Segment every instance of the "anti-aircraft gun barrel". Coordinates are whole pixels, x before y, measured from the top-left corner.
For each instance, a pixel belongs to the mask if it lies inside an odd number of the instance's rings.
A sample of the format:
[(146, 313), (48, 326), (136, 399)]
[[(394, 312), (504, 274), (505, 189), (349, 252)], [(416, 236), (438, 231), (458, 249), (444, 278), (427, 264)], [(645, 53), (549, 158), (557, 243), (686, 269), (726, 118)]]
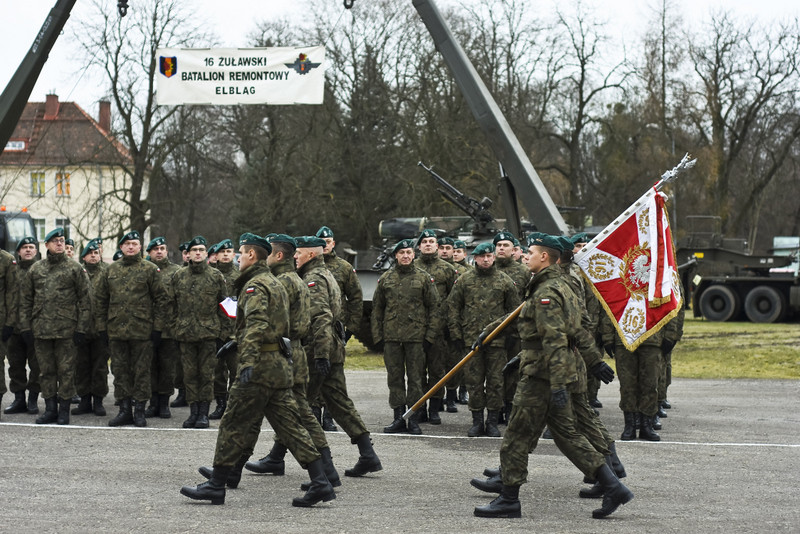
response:
[(493, 216), (488, 210), (492, 204), (491, 198), (485, 197), (480, 201), (461, 192), (430, 168), (420, 161), (418, 165), (428, 172), (437, 182), (442, 187), (437, 189), (443, 196), (472, 218), (478, 225), (483, 226), (495, 220)]

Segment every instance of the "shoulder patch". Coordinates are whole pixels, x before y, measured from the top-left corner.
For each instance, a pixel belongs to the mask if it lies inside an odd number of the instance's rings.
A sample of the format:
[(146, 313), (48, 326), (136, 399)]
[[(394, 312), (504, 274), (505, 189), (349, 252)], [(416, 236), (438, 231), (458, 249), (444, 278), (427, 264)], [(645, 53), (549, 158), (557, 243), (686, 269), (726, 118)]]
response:
[(540, 299), (540, 304), (544, 305), (548, 305), (551, 303), (551, 299), (549, 298), (544, 298)]
[(245, 291), (246, 294), (250, 294), (255, 292), (255, 287), (248, 287)]
[(356, 271), (354, 267), (352, 270), (353, 273), (356, 273)]
[(433, 283), (435, 283), (435, 281), (433, 277), (430, 277), (430, 281)]
[(307, 285), (309, 287), (314, 287), (316, 286), (316, 282), (312, 281), (313, 282), (308, 282)]
[(12, 260), (12, 265), (16, 265), (17, 263), (17, 261), (16, 260)]

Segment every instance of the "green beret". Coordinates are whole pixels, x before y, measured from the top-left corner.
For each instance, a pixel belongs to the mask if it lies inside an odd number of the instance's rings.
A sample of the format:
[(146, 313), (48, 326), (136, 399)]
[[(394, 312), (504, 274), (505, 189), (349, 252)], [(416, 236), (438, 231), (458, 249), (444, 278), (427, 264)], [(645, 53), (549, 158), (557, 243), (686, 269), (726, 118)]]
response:
[(526, 238), (526, 244), (527, 246), (531, 246), (536, 238), (547, 235), (548, 234), (541, 233), (543, 232), (531, 232)]
[(65, 241), (65, 245), (69, 245), (74, 247), (75, 244), (73, 239), (71, 238), (67, 238)]
[(27, 236), (20, 240), (17, 245), (16, 249), (17, 253), (23, 245), (31, 244), (35, 245), (39, 245), (35, 237)]
[(326, 243), (323, 239), (315, 236), (301, 236), (295, 238), (297, 248), (306, 248), (325, 247)]
[(47, 234), (45, 238), (45, 243), (49, 242), (52, 239), (58, 237), (64, 237), (64, 229), (61, 227), (59, 227), (54, 229)]
[(119, 250), (115, 252), (112, 259), (113, 261), (117, 261), (122, 258), (123, 254), (121, 250)]
[(215, 254), (219, 252), (219, 243), (218, 243), (208, 247), (207, 252), (209, 256), (213, 254)]
[(264, 236), (269, 242), (273, 237), (274, 237), (278, 235), (279, 234), (274, 233), (270, 233)]
[(400, 250), (408, 248), (413, 249), (415, 244), (413, 239), (406, 239), (400, 241), (396, 244), (392, 250), (392, 253), (395, 254)]
[(520, 243), (518, 239), (515, 236), (512, 242), (515, 247), (520, 247)]
[(286, 234), (274, 234), (270, 237), (268, 239), (270, 243), (283, 243), (287, 244), (294, 250), (298, 247), (296, 240), (292, 237)]
[(99, 243), (98, 243), (94, 240), (90, 240), (84, 248), (81, 253), (80, 257), (82, 258), (92, 251), (97, 250), (99, 250)]
[(529, 235), (529, 241), (531, 241), (531, 246), (539, 246), (551, 248), (557, 250), (561, 252), (564, 250), (559, 238), (551, 235), (544, 234), (541, 236), (536, 237), (531, 240)]
[(321, 238), (334, 238), (334, 234), (332, 230), (328, 227), (327, 226), (323, 226), (316, 232), (315, 236)]
[(241, 235), (239, 239), (239, 245), (240, 247), (245, 245), (256, 246), (263, 248), (269, 253), (271, 254), (272, 248), (270, 244), (266, 239), (262, 237), (252, 233), (246, 232)]
[(132, 230), (126, 234), (119, 240), (118, 245), (120, 248), (125, 241), (133, 240), (137, 240), (141, 241), (141, 237), (138, 231), (134, 230)]
[(431, 229), (424, 229), (419, 236), (416, 241), (416, 247), (420, 247), (419, 246), (424, 238), (437, 237), (435, 230)]
[(98, 245), (102, 245), (103, 242), (102, 237), (98, 237), (100, 236), (93, 238), (92, 241), (95, 241)]
[(179, 250), (182, 252), (188, 251), (188, 242), (181, 242), (179, 246)]
[(441, 245), (449, 245), (453, 246), (455, 245), (455, 241), (453, 238), (445, 236), (438, 239), (438, 244)]
[(164, 237), (157, 237), (150, 241), (146, 248), (146, 252), (148, 252), (153, 248), (157, 246), (166, 245), (166, 241)]
[(494, 244), (486, 242), (482, 243), (475, 247), (471, 253), (471, 255), (476, 256), (480, 255), (494, 252), (495, 248)]
[(462, 240), (455, 240), (454, 243), (454, 249), (466, 249), (466, 243)]
[(192, 240), (188, 242), (187, 247), (187, 251), (194, 247), (200, 246), (207, 247), (208, 244), (206, 239), (202, 236), (195, 236)]
[(500, 241), (509, 241), (513, 243), (515, 241), (515, 237), (510, 232), (502, 231), (496, 235), (493, 240), (493, 244), (497, 244)]
[(565, 236), (558, 236), (557, 238), (560, 243), (562, 247), (562, 251), (568, 251), (566, 250), (572, 251), (574, 247), (573, 244), (569, 238)]
[(218, 252), (222, 250), (229, 249), (233, 249), (234, 247), (233, 243), (231, 239), (224, 239), (224, 240), (218, 243), (217, 246), (217, 250)]
[(581, 232), (572, 236), (570, 239), (573, 245), (580, 243), (587, 243), (591, 240), (590, 239), (587, 233), (583, 232)]

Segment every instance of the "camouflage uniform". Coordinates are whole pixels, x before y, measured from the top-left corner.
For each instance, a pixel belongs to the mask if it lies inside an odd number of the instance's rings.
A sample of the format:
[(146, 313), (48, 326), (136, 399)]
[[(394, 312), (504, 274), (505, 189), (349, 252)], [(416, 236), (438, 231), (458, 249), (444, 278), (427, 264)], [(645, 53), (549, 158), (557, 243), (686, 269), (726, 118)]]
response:
[[(658, 399), (659, 403), (667, 400), (667, 389), (671, 382), (671, 374), (672, 368), (671, 361), (672, 351), (671, 347), (666, 347), (670, 350), (662, 350), (662, 357), (658, 383)], [(663, 340), (670, 343), (672, 347), (682, 338), (685, 314), (685, 308), (682, 306), (677, 316), (672, 319), (664, 328)]]
[(167, 324), (168, 297), (160, 276), (158, 267), (138, 255), (126, 256), (110, 265), (108, 269), (100, 275), (97, 285), (95, 324), (98, 332), (107, 332), (114, 380), (115, 397), (143, 403), (150, 399), (151, 381), (150, 365), (152, 358), (154, 332), (162, 332)]
[(54, 254), (48, 253), (47, 257), (33, 265), (22, 283), (20, 307), (20, 328), (23, 332), (32, 331), (35, 341), (35, 348), (41, 371), (41, 393), (45, 399), (52, 399), (58, 395), (62, 401), (68, 401), (76, 394), (75, 383), (75, 344), (72, 337), (77, 333), (85, 334), (90, 327), (91, 301), (91, 290), (88, 276), (82, 267), (64, 254)]
[[(16, 261), (12, 255), (4, 250), (0, 250), (0, 291), (2, 291), (2, 296), (0, 296), (0, 321), (2, 321), (0, 327), (13, 329), (16, 323), (18, 314), (19, 290), (17, 277), (18, 271)], [(0, 397), (5, 394), (7, 390), (4, 376), (0, 382)], [(12, 389), (12, 394), (22, 390), (24, 396), (25, 384), (16, 389)], [(9, 375), (11, 378), (11, 370), (9, 365)], [(13, 384), (12, 387), (19, 384)]]
[[(90, 319), (90, 325), (86, 333), (86, 343), (82, 346), (77, 347), (76, 366), (76, 386), (77, 394), (83, 397), (88, 395), (103, 398), (108, 394), (108, 347), (104, 340), (99, 339), (93, 315)], [(96, 287), (102, 273), (108, 269), (108, 264), (101, 262), (94, 264), (83, 264), (92, 287), (92, 299), (94, 304), (96, 297)], [(95, 303), (93, 309), (97, 307)]]
[[(228, 390), (234, 379), (237, 367), (237, 360), (235, 351), (230, 351), (226, 356), (217, 360), (214, 370), (214, 379), (213, 388), (214, 398), (218, 399), (223, 399), (227, 394)], [(234, 262), (224, 263), (218, 262), (215, 267), (223, 274), (226, 285), (226, 296), (235, 297), (233, 286), (240, 273)], [(225, 316), (222, 325), (220, 340), (226, 342), (233, 338), (235, 326), (235, 319)]]
[[(476, 267), (458, 279), (447, 301), (449, 326), (452, 338), (462, 347), (466, 346), (482, 332), (486, 324), (513, 311), (520, 303), (516, 286), (508, 276), (500, 272), (493, 265), (487, 269)], [(470, 411), (499, 410), (503, 407), (503, 378), (502, 369), (507, 361), (505, 351), (504, 336), (499, 336), (495, 340), (483, 346), (480, 351), (471, 358), (465, 367)], [(507, 329), (506, 336), (513, 334), (512, 329)]]
[(198, 402), (210, 402), (213, 398), (213, 374), (216, 361), (216, 340), (221, 338), (222, 325), (228, 319), (219, 305), (226, 297), (227, 291), (224, 276), (217, 270), (202, 261), (179, 269), (173, 276), (171, 282), (175, 311), (174, 334), (180, 346), (187, 402), (191, 404)]
[[(22, 337), (19, 322), (18, 305), (23, 282), (28, 271), (37, 260), (18, 260), (14, 278), (16, 286), (16, 295), (12, 297), (15, 304), (12, 314), (14, 332), (7, 343), (9, 388), (12, 393), (24, 392), (25, 389), (29, 390), (29, 395), (36, 399), (41, 390), (40, 383), (40, 370), (34, 347), (26, 345)], [(7, 286), (9, 279), (7, 274), (5, 282)], [(9, 301), (5, 300), (8, 308)], [(37, 413), (38, 409), (31, 413)]]
[(435, 285), (429, 274), (413, 264), (406, 266), (397, 264), (381, 276), (374, 291), (371, 324), (373, 340), (377, 343), (384, 341), (384, 355), (389, 391), (389, 406), (394, 409), (412, 405), (420, 399), (425, 392), (425, 382), (423, 341), (433, 344), (439, 335), (440, 301)]
[(458, 270), (459, 276), (461, 276), (474, 269), (474, 266), (470, 265), (466, 259), (453, 263), (454, 267)]
[[(265, 261), (259, 261), (243, 270), (234, 285), (238, 298), (235, 336), (238, 346), (239, 371), (230, 392), (228, 404), (220, 423), (213, 464), (214, 468), (241, 465), (253, 454), (253, 429), (265, 416), (275, 432), (283, 438), (293, 455), (304, 468), (313, 461), (321, 458), (306, 430), (298, 422), (299, 415), (296, 401), (292, 393), (293, 374), (290, 362), (279, 350), (278, 342), (280, 338), (290, 336), (290, 325), (288, 297), (282, 285), (270, 272)], [(246, 384), (241, 384), (238, 378), (242, 369), (252, 367), (252, 376)]]
[(351, 333), (358, 333), (361, 327), (361, 322), (363, 311), (363, 299), (361, 286), (354, 268), (350, 263), (336, 255), (335, 250), (330, 253), (323, 256), (325, 266), (330, 270), (340, 289), (342, 297), (343, 319), (342, 321), (347, 330)]
[(578, 379), (572, 347), (581, 327), (581, 305), (573, 292), (566, 286), (558, 266), (552, 265), (538, 272), (529, 285), (526, 302), (518, 318), (518, 329), (522, 344), (520, 371), (521, 377), (513, 402), (513, 407), (500, 452), (503, 486), (518, 486), (527, 481), (528, 455), (536, 446), (546, 424), (562, 445), (562, 453), (587, 476), (593, 477), (599, 468), (604, 465), (604, 458), (575, 428), (572, 404), (569, 395), (563, 408), (558, 408), (550, 402), (552, 392), (566, 387)]
[[(495, 265), (499, 271), (507, 275), (513, 280), (515, 284), (521, 299), (524, 298), (526, 288), (531, 277), (531, 272), (527, 267), (517, 262), (510, 258), (497, 257), (495, 261)], [(511, 403), (516, 391), (520, 377), (519, 372), (515, 371), (505, 375), (504, 380), (504, 398), (507, 403)], [(506, 357), (509, 360), (518, 354), (520, 350), (520, 346), (519, 339), (513, 335), (506, 337)]]
[[(176, 379), (176, 370), (180, 356), (180, 348), (171, 324), (177, 318), (174, 308), (170, 305), (167, 314), (168, 320), (162, 332), (162, 338), (158, 347), (154, 349), (151, 365), (151, 391), (154, 397), (158, 395), (172, 396)], [(159, 268), (162, 284), (166, 291), (170, 304), (173, 300), (171, 280), (173, 275), (182, 267), (166, 259), (158, 261), (150, 260)], [(181, 388), (183, 384), (181, 379)]]

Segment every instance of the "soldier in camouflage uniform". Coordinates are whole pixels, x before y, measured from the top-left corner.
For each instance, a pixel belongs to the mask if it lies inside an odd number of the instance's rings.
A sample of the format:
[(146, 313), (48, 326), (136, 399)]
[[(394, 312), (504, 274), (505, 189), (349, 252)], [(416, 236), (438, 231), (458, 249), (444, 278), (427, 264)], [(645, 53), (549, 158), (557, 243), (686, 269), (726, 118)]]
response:
[[(227, 402), (228, 390), (236, 375), (237, 364), (235, 352), (231, 351), (224, 357), (218, 358), (214, 371), (214, 382), (213, 386), (216, 403), (215, 410), (209, 415), (209, 419), (220, 419), (224, 413)], [(235, 253), (233, 243), (230, 239), (226, 239), (216, 244), (218, 261), (216, 267), (225, 277), (227, 296), (234, 296), (233, 285), (240, 273), (234, 261)], [(226, 317), (223, 321), (219, 349), (222, 344), (232, 339), (235, 326), (235, 318)]]
[[(449, 323), (451, 335), (460, 348), (460, 354), (465, 352), (465, 342), (476, 338), (482, 331), (487, 322), (512, 312), (519, 304), (518, 292), (512, 280), (494, 267), (494, 247), (489, 243), (482, 243), (473, 250), (475, 268), (458, 279), (447, 301)], [(485, 346), (465, 365), (469, 398), (469, 408), (473, 416), (473, 424), (466, 435), (470, 437), (484, 435), (484, 410), (488, 409), (485, 432), (489, 437), (499, 437), (500, 433), (497, 427), (500, 410), (503, 406), (503, 368), (507, 361), (503, 336), (499, 336), (490, 344)], [(504, 335), (511, 335), (510, 331)]]
[(685, 307), (682, 305), (677, 316), (670, 321), (665, 327), (665, 332), (661, 347), (662, 351), (662, 366), (658, 382), (658, 394), (659, 410), (657, 414), (658, 417), (668, 417), (664, 410), (672, 407), (667, 398), (667, 389), (671, 383), (671, 372), (672, 368), (671, 361), (673, 348), (683, 336), (683, 330), (685, 314)]
[[(183, 368), (180, 356), (178, 355), (175, 365), (175, 370), (174, 389), (177, 389), (178, 393), (175, 398), (170, 404), (170, 408), (183, 407), (188, 406), (185, 395)], [(182, 261), (181, 266), (188, 266), (188, 242), (181, 242), (179, 246), (179, 250), (181, 253)]]
[[(425, 381), (423, 385), (425, 392), (435, 385), (447, 372), (447, 363), (454, 359), (450, 333), (447, 325), (445, 301), (451, 290), (458, 275), (457, 269), (451, 264), (439, 258), (438, 251), (438, 241), (433, 230), (428, 229), (422, 232), (417, 241), (417, 245), (420, 251), (420, 255), (414, 262), (414, 266), (423, 270), (429, 274), (435, 283), (439, 300), (439, 308), (435, 314), (435, 325), (439, 330), (434, 333), (434, 343), (432, 347), (426, 348), (425, 353), (426, 358), (424, 372)], [(438, 413), (442, 408), (446, 388), (441, 388), (430, 397), (430, 412), (424, 406), (419, 409), (421, 423), (430, 420), (430, 424), (441, 424), (441, 419)], [(456, 391), (451, 390), (451, 395)]]
[[(466, 243), (461, 240), (455, 240), (453, 253), (454, 265), (457, 269), (460, 277), (474, 268), (467, 260), (467, 250)], [(456, 374), (460, 376), (459, 380), (454, 379), (447, 383), (447, 389), (458, 387), (458, 394), (456, 398), (456, 402), (464, 405), (468, 404), (468, 396), (466, 384), (465, 374), (463, 370)], [(454, 414), (458, 411), (454, 401), (451, 403), (452, 394), (446, 396), (447, 411)], [(448, 362), (448, 368), (452, 368), (464, 355), (456, 353), (453, 361)]]
[[(13, 334), (18, 315), (19, 294), (18, 273), (17, 263), (13, 256), (4, 250), (0, 250), (0, 320), (3, 326), (2, 335), (3, 348), (5, 354), (6, 345)], [(14, 391), (15, 399), (6, 409), (6, 413), (24, 413), (27, 409), (25, 399), (25, 392), (24, 387), (18, 391)], [(4, 376), (0, 382), (0, 400), (7, 390)]]
[(90, 327), (91, 301), (91, 288), (85, 269), (65, 256), (65, 240), (63, 228), (56, 228), (46, 236), (47, 257), (33, 265), (21, 285), (20, 316), (21, 336), (27, 340), (33, 338), (38, 361), (40, 366), (42, 391), (46, 406), (46, 412), (36, 420), (37, 424), (59, 423), (68, 425), (70, 400), (75, 394), (75, 369), (76, 347), (86, 343), (86, 333)]
[(224, 276), (206, 262), (206, 248), (207, 242), (203, 236), (197, 236), (189, 242), (189, 266), (181, 267), (173, 276), (171, 282), (175, 314), (174, 333), (180, 347), (187, 401), (190, 406), (190, 416), (183, 424), (183, 428), (208, 428), (210, 403), (213, 397), (213, 378), (218, 342), (221, 338), (223, 325), (227, 318), (219, 304), (227, 297), (227, 289)]
[[(551, 236), (543, 236), (534, 240), (529, 249), (529, 269), (535, 275), (528, 287), (526, 302), (519, 315), (518, 329), (522, 342), (520, 365), (521, 379), (516, 393), (510, 418), (500, 451), (502, 484), (501, 495), (487, 505), (475, 508), (474, 515), (481, 517), (520, 517), (519, 486), (527, 480), (528, 456), (535, 448), (546, 423), (563, 445), (562, 452), (588, 477), (598, 480), (604, 488), (603, 506), (593, 512), (593, 517), (600, 518), (611, 514), (618, 506), (631, 500), (634, 496), (618, 479), (606, 463), (604, 458), (575, 428), (573, 412), (567, 386), (578, 379), (573, 351), (576, 337), (581, 327), (580, 303), (574, 293), (566, 286), (559, 267), (555, 265), (562, 249), (560, 242)], [(475, 347), (481, 347), (484, 337), (483, 333), (475, 343)], [(488, 333), (493, 325), (483, 331)]]
[(101, 338), (108, 340), (114, 378), (115, 396), (120, 395), (120, 412), (108, 422), (110, 427), (132, 424), (141, 427), (146, 426), (145, 405), (151, 394), (151, 377), (150, 368), (153, 350), (159, 346), (162, 332), (168, 321), (167, 317), (169, 300), (157, 266), (143, 259), (141, 253), (142, 246), (140, 234), (136, 231), (130, 231), (119, 240), (122, 257), (101, 274), (96, 287), (95, 325)]
[(453, 238), (445, 236), (438, 239), (437, 241), (439, 258), (443, 260), (452, 265), (455, 263), (454, 258), (454, 247), (455, 241)]
[(311, 326), (309, 334), (302, 342), (308, 359), (310, 374), (308, 399), (320, 394), (333, 417), (358, 447), (360, 455), (354, 467), (345, 471), (346, 476), (357, 477), (383, 469), (381, 463), (372, 446), (369, 433), (347, 392), (346, 381), (343, 368), (345, 357), (343, 338), (344, 326), (341, 322), (342, 315), (340, 290), (330, 271), (326, 268), (322, 257), (325, 241), (318, 237), (305, 236), (296, 238), (297, 246), (295, 257), (298, 273), (309, 288), (311, 301)]
[[(106, 416), (106, 411), (103, 405), (103, 399), (109, 393), (108, 382), (108, 347), (106, 342), (100, 339), (92, 316), (86, 334), (86, 343), (77, 347), (76, 366), (76, 390), (81, 399), (77, 407), (72, 410), (73, 415), (92, 413), (98, 416)], [(99, 244), (94, 240), (90, 240), (80, 254), (80, 258), (87, 273), (92, 287), (92, 299), (95, 298), (96, 291), (95, 287), (101, 275), (109, 267), (102, 260)]]
[(177, 362), (181, 357), (179, 345), (175, 337), (171, 321), (175, 316), (175, 311), (172, 305), (173, 299), (171, 280), (173, 276), (181, 267), (169, 260), (168, 246), (164, 237), (155, 237), (148, 245), (146, 249), (149, 255), (150, 261), (159, 268), (162, 284), (167, 292), (170, 305), (167, 313), (170, 320), (164, 327), (161, 341), (158, 347), (154, 349), (151, 364), (151, 394), (150, 403), (145, 413), (146, 418), (152, 417), (171, 418), (171, 414), (169, 400), (174, 390), (175, 372)]
[(213, 464), (209, 481), (195, 487), (184, 486), (180, 493), (196, 500), (210, 500), (212, 504), (224, 504), (226, 483), (238, 485), (242, 468), (253, 451), (252, 429), (265, 417), (278, 435), (285, 439), (287, 445), (300, 464), (307, 467), (312, 482), (304, 497), (293, 499), (292, 505), (306, 507), (336, 498), (333, 488), (326, 478), (320, 453), (315, 448), (307, 431), (300, 425), (297, 405), (291, 389), (294, 380), (290, 360), (280, 351), (279, 342), (290, 335), (288, 296), (282, 285), (270, 272), (266, 260), (273, 247), (262, 237), (247, 233), (240, 237), (240, 258), (241, 274), (234, 285), (238, 293), (237, 314), (235, 336), (237, 341), (239, 365), (238, 378), (230, 390), (229, 402), (220, 424)]
[(384, 355), (389, 391), (389, 404), (394, 414), (393, 422), (383, 429), (387, 434), (408, 431), (412, 434), (422, 434), (419, 424), (421, 408), (410, 416), (407, 426), (403, 416), (407, 406), (411, 406), (419, 400), (425, 392), (425, 349), (430, 350), (439, 332), (440, 310), (439, 297), (434, 283), (429, 274), (414, 264), (413, 240), (402, 240), (392, 249), (397, 263), (380, 277), (373, 296), (373, 309), (371, 317), (372, 336), (376, 343), (384, 342)]
[[(11, 325), (14, 327), (10, 336), (7, 340), (9, 390), (15, 395), (14, 401), (5, 410), (5, 414), (20, 413), (39, 414), (38, 397), (40, 390), (40, 371), (34, 348), (33, 343), (28, 343), (22, 338), (19, 326), (18, 305), (13, 313)], [(30, 267), (35, 263), (38, 250), (38, 241), (33, 237), (26, 237), (18, 242), (16, 251), (18, 256), (16, 279), (16, 302), (19, 303), (19, 297), (21, 290), (21, 283)], [(24, 397), (26, 388), (28, 392), (27, 406)], [(4, 328), (3, 337), (8, 336), (9, 330)]]
[(455, 240), (454, 242), (453, 257), (454, 263), (458, 271), (460, 276), (472, 269), (472, 265), (467, 260), (466, 243), (461, 240)]

